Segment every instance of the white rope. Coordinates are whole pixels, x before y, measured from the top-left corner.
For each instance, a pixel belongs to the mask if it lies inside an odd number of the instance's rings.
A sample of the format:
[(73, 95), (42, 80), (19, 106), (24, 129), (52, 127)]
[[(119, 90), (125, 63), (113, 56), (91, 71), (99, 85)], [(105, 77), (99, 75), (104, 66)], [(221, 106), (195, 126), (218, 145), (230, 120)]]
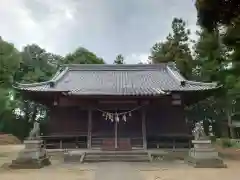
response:
[(113, 113), (101, 110), (102, 109), (96, 109), (101, 112), (102, 112), (104, 117), (105, 117), (106, 120), (111, 120), (112, 122), (114, 121), (119, 122), (121, 116), (122, 116), (122, 120), (126, 122), (127, 121), (126, 117), (127, 119), (126, 115), (129, 114), (127, 115), (132, 116), (131, 113), (132, 112), (142, 107), (143, 106), (139, 106), (129, 111), (119, 113), (115, 112)]
[[(139, 106), (129, 111), (119, 113), (116, 114), (120, 115), (128, 114), (132, 112), (141, 108), (143, 106)], [(103, 113), (114, 114), (115, 114), (117, 113), (111, 113), (106, 111), (100, 110), (102, 109), (96, 109), (99, 111)]]

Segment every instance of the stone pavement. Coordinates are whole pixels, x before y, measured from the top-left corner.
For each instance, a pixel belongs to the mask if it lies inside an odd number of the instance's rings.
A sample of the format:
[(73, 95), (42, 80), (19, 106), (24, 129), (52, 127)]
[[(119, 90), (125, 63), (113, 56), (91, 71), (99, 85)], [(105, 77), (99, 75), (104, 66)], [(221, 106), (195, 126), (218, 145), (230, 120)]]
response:
[(107, 163), (100, 163), (98, 168), (97, 168), (95, 176), (95, 180), (144, 180), (144, 178), (142, 177), (136, 167), (135, 169), (133, 164), (133, 166), (128, 163), (113, 163), (115, 162), (109, 163), (109, 162)]

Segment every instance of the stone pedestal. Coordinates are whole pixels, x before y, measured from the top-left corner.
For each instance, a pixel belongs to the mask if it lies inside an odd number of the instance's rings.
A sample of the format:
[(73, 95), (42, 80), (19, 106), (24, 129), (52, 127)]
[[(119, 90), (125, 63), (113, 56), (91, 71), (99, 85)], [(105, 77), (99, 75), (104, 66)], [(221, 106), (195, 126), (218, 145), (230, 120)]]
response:
[(212, 145), (211, 142), (211, 140), (193, 140), (192, 142), (194, 146), (194, 147), (190, 149), (189, 154), (190, 155), (186, 158), (186, 162), (191, 165), (192, 165), (197, 168), (226, 168), (226, 166), (223, 162), (223, 160), (219, 157), (218, 153)]
[(20, 151), (16, 160), (13, 160), (11, 165), (10, 166), (11, 168), (20, 169), (38, 169), (51, 164), (45, 148), (43, 148), (43, 141), (41, 140), (25, 140), (24, 142), (25, 148), (21, 151)]

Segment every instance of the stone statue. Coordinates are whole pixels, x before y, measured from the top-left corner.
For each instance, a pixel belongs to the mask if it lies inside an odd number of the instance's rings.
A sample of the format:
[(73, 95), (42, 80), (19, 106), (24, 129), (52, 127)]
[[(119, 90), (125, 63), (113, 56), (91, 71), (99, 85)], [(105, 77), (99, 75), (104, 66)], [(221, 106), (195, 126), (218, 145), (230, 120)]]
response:
[(193, 131), (194, 138), (195, 140), (206, 139), (206, 135), (204, 131), (203, 125), (203, 121), (198, 122), (196, 123), (194, 128)]
[(212, 125), (209, 125), (209, 134), (210, 136), (214, 136), (213, 132), (213, 128)]
[(33, 140), (34, 139), (38, 139), (40, 135), (40, 123), (37, 121), (35, 121), (33, 125), (33, 127), (29, 134), (28, 140), (29, 139)]
[(191, 148), (190, 148), (188, 156), (185, 158), (185, 162), (186, 162), (190, 165), (194, 166), (196, 168), (225, 168), (227, 167), (224, 163), (222, 159), (219, 157), (218, 153), (212, 144), (211, 141), (207, 135), (205, 134), (203, 125), (203, 121), (201, 121), (196, 123), (194, 128), (193, 130), (194, 140), (192, 140), (193, 147)]

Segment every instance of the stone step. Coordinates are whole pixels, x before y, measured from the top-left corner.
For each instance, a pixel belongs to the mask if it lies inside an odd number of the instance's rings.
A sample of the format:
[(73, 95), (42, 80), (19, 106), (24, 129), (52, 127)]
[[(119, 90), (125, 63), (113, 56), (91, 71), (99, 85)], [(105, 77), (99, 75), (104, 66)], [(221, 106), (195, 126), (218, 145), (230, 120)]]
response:
[(101, 152), (87, 152), (87, 155), (140, 155), (138, 156), (143, 155), (148, 155), (148, 153), (144, 151), (103, 151)]
[(84, 162), (96, 162), (111, 161), (117, 161), (132, 162), (149, 162), (149, 157), (122, 157), (124, 156), (120, 157), (117, 156), (113, 157), (97, 157), (87, 156), (84, 158)]
[(11, 165), (9, 167), (13, 169), (39, 169), (45, 167), (43, 166), (48, 166), (52, 163), (50, 162), (48, 157), (45, 158), (39, 159), (26, 160), (25, 162), (21, 160), (20, 161), (18, 160), (13, 160)]
[(117, 152), (92, 152), (86, 153), (84, 160), (84, 162), (98, 162), (115, 161), (133, 162), (149, 162), (150, 160), (147, 152), (130, 152), (132, 151), (126, 152), (119, 152), (115, 151)]
[(73, 155), (65, 154), (64, 157), (64, 162), (80, 162), (80, 160), (82, 156), (83, 155), (78, 154), (80, 155)]
[(133, 158), (146, 157), (150, 157), (147, 155), (142, 156), (136, 155), (114, 155), (116, 156), (112, 155), (99, 155), (101, 156), (97, 155), (86, 155), (85, 158), (89, 157), (98, 158), (109, 158), (107, 157), (112, 158)]
[(191, 165), (196, 168), (225, 168), (227, 167), (224, 163), (222, 159), (218, 158), (201, 159), (199, 159), (191, 157), (187, 157), (185, 160), (185, 162), (186, 162), (190, 165)]
[(87, 163), (100, 162), (150, 162), (149, 159), (113, 159), (109, 158), (107, 159), (87, 159), (83, 161)]

